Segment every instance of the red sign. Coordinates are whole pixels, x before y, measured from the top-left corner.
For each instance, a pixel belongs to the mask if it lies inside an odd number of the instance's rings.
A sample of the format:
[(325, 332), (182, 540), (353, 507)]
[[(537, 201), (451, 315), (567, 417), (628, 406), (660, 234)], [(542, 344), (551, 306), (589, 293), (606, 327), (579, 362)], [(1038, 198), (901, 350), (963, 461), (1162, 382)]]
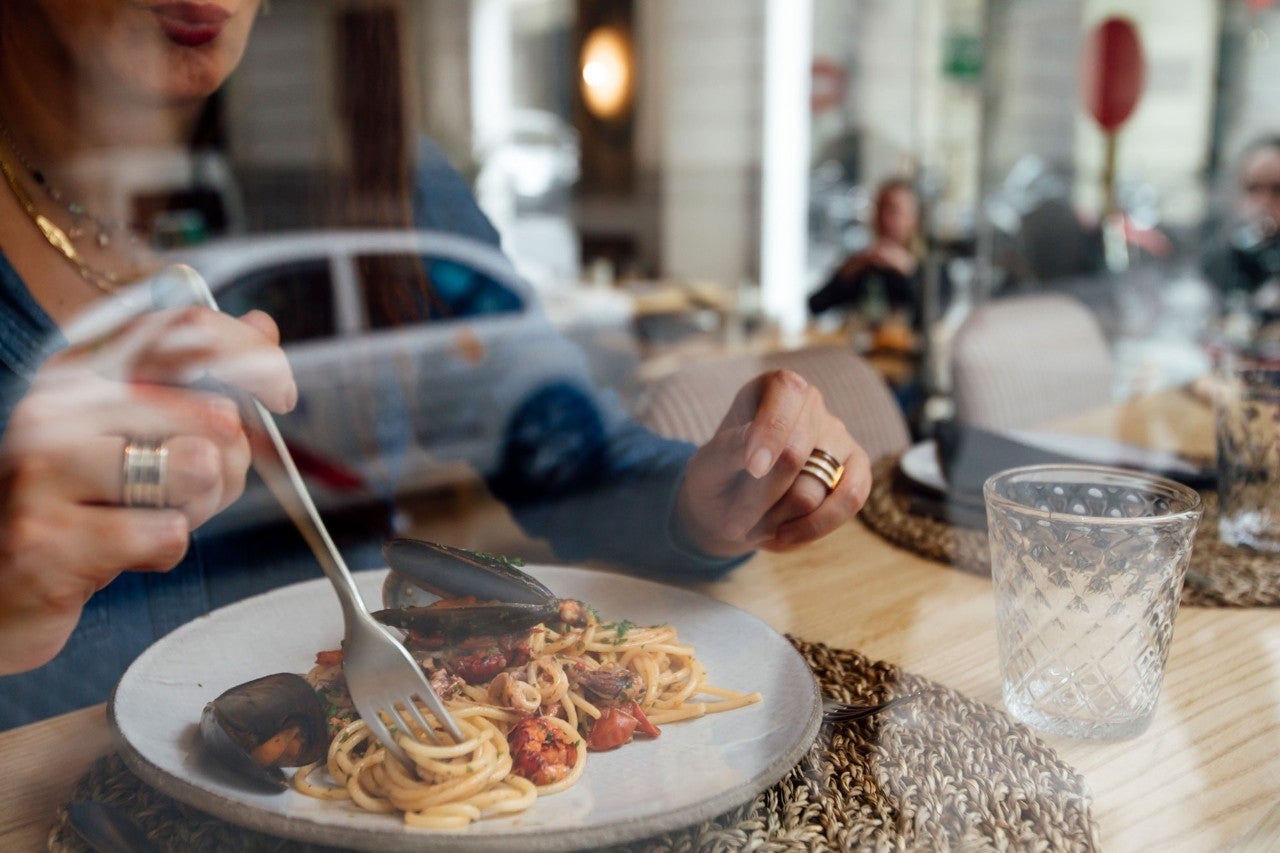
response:
[(1085, 49), (1082, 73), (1082, 92), (1086, 108), (1104, 132), (1114, 132), (1129, 119), (1141, 96), (1145, 80), (1145, 64), (1142, 47), (1136, 27), (1129, 19), (1113, 16), (1101, 22), (1090, 35)]
[(813, 60), (811, 72), (811, 111), (816, 114), (839, 107), (843, 102), (845, 94), (847, 78), (844, 66), (833, 60), (819, 57)]

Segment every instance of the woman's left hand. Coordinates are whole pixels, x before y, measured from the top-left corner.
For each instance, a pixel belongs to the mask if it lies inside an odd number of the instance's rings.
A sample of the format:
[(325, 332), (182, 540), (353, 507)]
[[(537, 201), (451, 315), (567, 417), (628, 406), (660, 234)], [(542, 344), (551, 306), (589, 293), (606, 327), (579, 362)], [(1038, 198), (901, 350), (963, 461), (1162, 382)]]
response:
[[(793, 371), (780, 370), (763, 374), (742, 387), (714, 436), (695, 453), (688, 464), (676, 505), (675, 530), (682, 543), (711, 556), (735, 556), (756, 548), (777, 551), (789, 550), (823, 537), (848, 520), (864, 505), (871, 487), (870, 460), (839, 419), (828, 412), (819, 391)], [(836, 458), (845, 468), (833, 491), (819, 479), (801, 470), (816, 448)]]

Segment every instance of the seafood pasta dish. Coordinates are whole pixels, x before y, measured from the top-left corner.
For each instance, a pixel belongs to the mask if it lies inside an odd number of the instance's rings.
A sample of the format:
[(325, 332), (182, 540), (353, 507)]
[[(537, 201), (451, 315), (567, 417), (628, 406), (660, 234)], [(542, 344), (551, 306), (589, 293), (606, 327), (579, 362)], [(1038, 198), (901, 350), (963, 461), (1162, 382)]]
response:
[[(740, 694), (710, 686), (692, 647), (681, 644), (672, 626), (637, 627), (626, 622), (602, 622), (589, 613), (582, 627), (538, 625), (524, 638), (503, 637), (493, 646), (429, 649), (415, 648), (468, 741), (441, 746), (401, 734), (399, 741), (416, 766), (406, 769), (380, 748), (350, 707), (341, 673), (340, 653), (322, 653), (310, 676), (327, 701), (326, 715), (337, 730), (325, 760), (302, 767), (293, 778), (295, 789), (312, 796), (348, 799), (370, 811), (401, 812), (411, 826), (458, 827), (487, 814), (510, 813), (528, 808), (537, 796), (554, 793), (573, 785), (585, 769), (588, 751), (620, 747), (636, 736), (659, 737), (659, 725), (729, 710), (760, 700), (759, 694)], [(315, 769), (324, 766), (333, 782), (317, 783)]]
[[(226, 751), (227, 735), (259, 765), (298, 766), (289, 784), (307, 797), (349, 801), (363, 810), (401, 815), (407, 825), (441, 829), (459, 828), (481, 818), (523, 812), (538, 798), (568, 789), (587, 771), (588, 754), (660, 737), (661, 726), (759, 703), (760, 693), (735, 691), (712, 685), (692, 646), (681, 642), (675, 626), (639, 626), (625, 620), (606, 619), (581, 602), (556, 599), (546, 588), (502, 559), (409, 540), (396, 540), (386, 551), (393, 570), (384, 589), (385, 608), (374, 617), (405, 632), (404, 641), (465, 738), (458, 743), (438, 724), (435, 739), (420, 731), (395, 730), (396, 740), (410, 760), (408, 766), (384, 749), (355, 711), (346, 689), (341, 650), (321, 650), (304, 681), (296, 675), (269, 676), (229, 690), (207, 707), (201, 729), (214, 752)], [(486, 575), (479, 587), (492, 594), (493, 574), (522, 588), (500, 589), (501, 599), (480, 601), (457, 593), (476, 572)], [(279, 700), (281, 706), (268, 723), (243, 721), (245, 704), (257, 712)], [(447, 596), (422, 606), (414, 596), (419, 586)], [(446, 590), (431, 582), (442, 576), (450, 577)], [(419, 706), (427, 720), (435, 722), (425, 706)], [(661, 748), (660, 742), (629, 748)]]

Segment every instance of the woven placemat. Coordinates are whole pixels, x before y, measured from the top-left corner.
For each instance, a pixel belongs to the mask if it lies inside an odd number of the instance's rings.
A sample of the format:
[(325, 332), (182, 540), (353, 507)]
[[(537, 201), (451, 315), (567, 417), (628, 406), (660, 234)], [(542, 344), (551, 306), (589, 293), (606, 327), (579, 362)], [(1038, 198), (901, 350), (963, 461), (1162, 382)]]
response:
[[(1025, 727), (1002, 712), (890, 664), (873, 661), (856, 652), (789, 638), (811, 667), (826, 693), (846, 701), (869, 704), (909, 692), (924, 691), (920, 699), (870, 719), (824, 726), (814, 746), (788, 775), (744, 806), (701, 825), (615, 849), (629, 853), (678, 853), (682, 851), (919, 850), (1026, 850), (1085, 851), (1099, 848), (1083, 779)], [(72, 799), (98, 799), (124, 808), (165, 850), (245, 850), (316, 853), (332, 849), (280, 839), (235, 827), (156, 792), (136, 778), (117, 755), (101, 759), (78, 784)], [(87, 849), (66, 825), (64, 812), (48, 838), (50, 851), (82, 851)]]
[[(910, 512), (910, 489), (914, 487), (901, 473), (898, 455), (880, 459), (873, 467), (873, 483), (870, 495), (859, 516), (865, 525), (890, 542), (925, 557), (977, 574), (990, 576), (990, 559), (986, 531), (949, 524), (936, 518)], [(1196, 536), (1182, 599), (1183, 604), (1201, 606), (1237, 606), (1248, 607), (1280, 605), (1280, 558), (1251, 550), (1224, 545), (1218, 538), (1218, 502), (1215, 490), (1200, 491), (1205, 507)]]

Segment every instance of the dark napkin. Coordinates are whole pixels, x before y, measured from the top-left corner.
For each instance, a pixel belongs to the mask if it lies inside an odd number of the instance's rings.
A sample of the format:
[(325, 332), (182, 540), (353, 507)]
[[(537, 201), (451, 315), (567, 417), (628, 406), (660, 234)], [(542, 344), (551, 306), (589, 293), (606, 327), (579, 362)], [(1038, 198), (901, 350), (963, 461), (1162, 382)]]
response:
[[(1000, 471), (1025, 465), (1068, 462), (1133, 467), (1118, 459), (1107, 460), (1081, 457), (1028, 444), (1002, 433), (950, 421), (935, 424), (934, 434), (939, 464), (948, 485), (947, 492), (942, 492), (913, 483), (908, 499), (910, 513), (938, 519), (950, 524), (973, 528), (983, 528), (987, 525), (982, 487), (988, 477)], [(1216, 474), (1212, 467), (1204, 468), (1189, 462), (1189, 467), (1148, 471), (1199, 489), (1213, 486)]]
[(913, 482), (908, 495), (908, 512), (913, 515), (930, 517), (951, 525), (973, 528), (986, 528), (985, 504), (981, 497), (952, 492), (944, 493)]
[[(1027, 444), (1005, 434), (946, 420), (936, 425), (934, 434), (940, 465), (951, 492), (981, 498), (983, 483), (992, 475), (1005, 469), (1027, 465), (1065, 462), (1135, 468), (1138, 463), (1119, 458), (1112, 459), (1084, 458)], [(1169, 467), (1146, 472), (1171, 479), (1197, 489), (1210, 487), (1214, 484), (1216, 473), (1212, 466), (1204, 467), (1188, 461), (1187, 467)]]

